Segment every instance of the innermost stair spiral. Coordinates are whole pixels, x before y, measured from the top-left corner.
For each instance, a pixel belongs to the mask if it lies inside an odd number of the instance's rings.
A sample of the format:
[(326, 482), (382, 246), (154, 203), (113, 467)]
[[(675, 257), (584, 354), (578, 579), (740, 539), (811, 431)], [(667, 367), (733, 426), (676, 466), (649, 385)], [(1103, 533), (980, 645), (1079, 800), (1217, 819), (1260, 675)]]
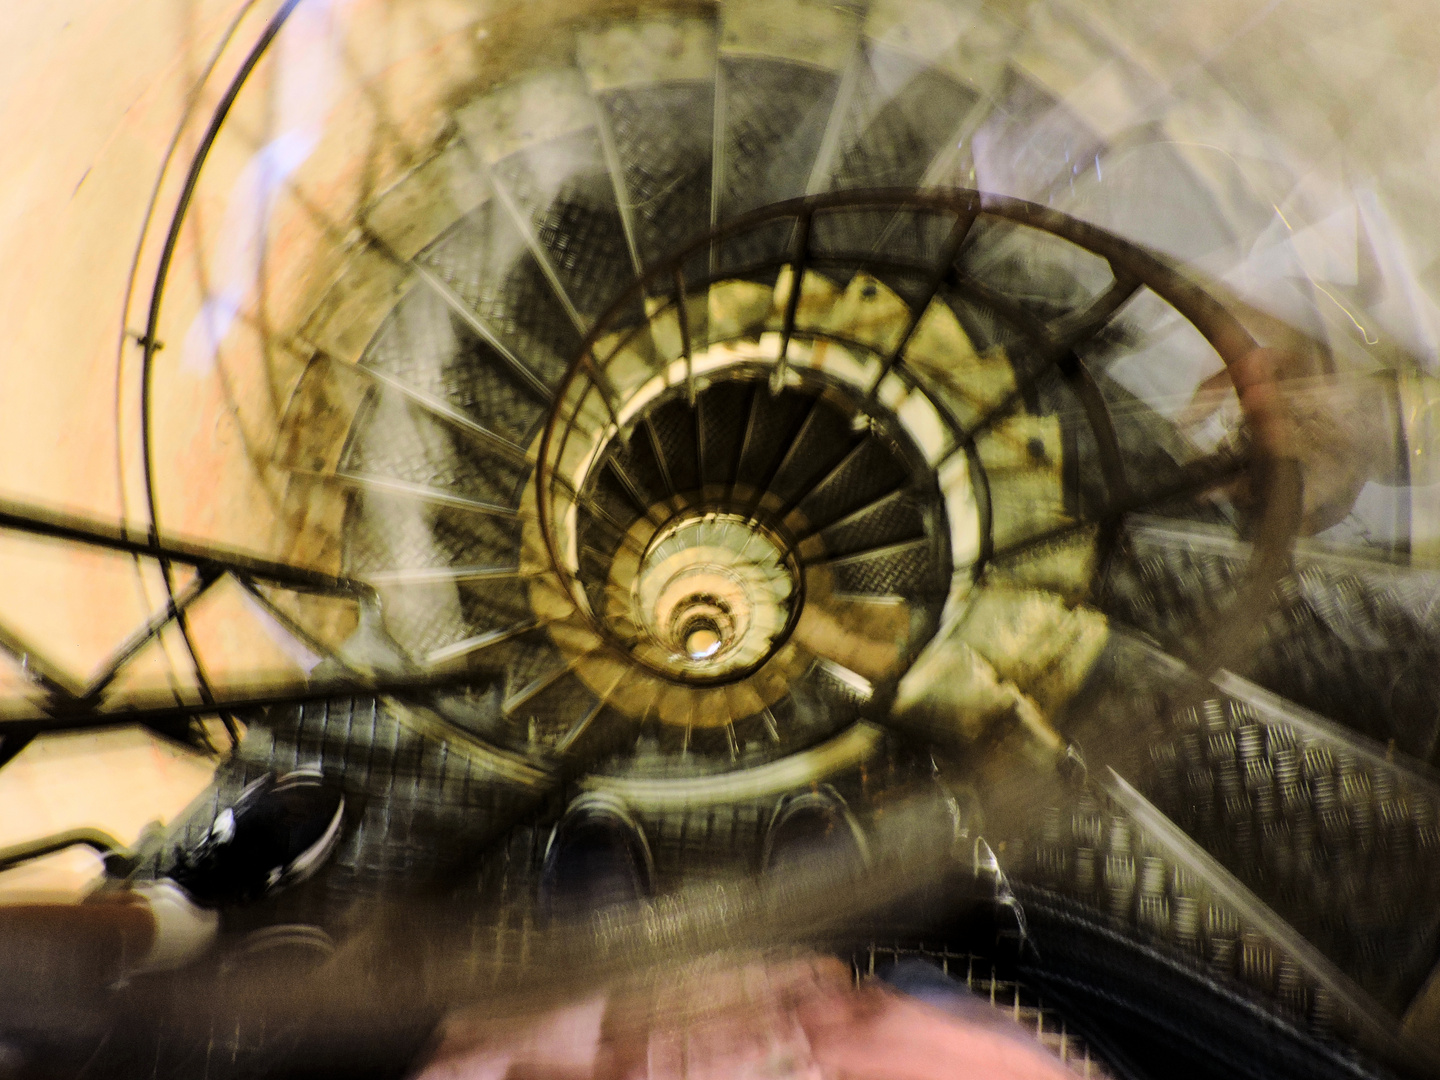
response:
[(791, 624), (796, 607), (797, 573), (782, 543), (760, 525), (737, 514), (712, 512), (686, 516), (659, 531), (643, 556), (629, 596), (632, 614), (649, 635), (643, 647), (655, 652), (657, 661), (684, 675), (702, 678), (720, 678), (744, 671), (768, 657)]

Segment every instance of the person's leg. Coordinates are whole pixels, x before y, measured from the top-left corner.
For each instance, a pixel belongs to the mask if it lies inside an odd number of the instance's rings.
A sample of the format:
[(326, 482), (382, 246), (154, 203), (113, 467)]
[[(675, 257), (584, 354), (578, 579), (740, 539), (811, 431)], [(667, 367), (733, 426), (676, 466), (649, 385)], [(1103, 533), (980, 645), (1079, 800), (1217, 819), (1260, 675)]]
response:
[(81, 1053), (102, 1038), (112, 1018), (113, 991), (134, 977), (183, 967), (209, 952), (219, 934), (222, 909), (256, 899), (312, 874), (334, 848), (341, 828), (343, 797), (312, 771), (260, 778), (214, 819), (200, 844), (180, 856), (172, 878), (136, 882), (126, 888), (102, 892), (81, 903), (0, 905), (0, 1075), (4, 1075), (5, 1058), (18, 1056), (28, 1064)]
[(220, 812), (195, 850), (183, 852), (170, 880), (141, 881), (126, 889), (103, 893), (82, 904), (31, 904), (0, 906), (0, 1001), (45, 982), (76, 989), (106, 987), (134, 974), (177, 968), (206, 952), (218, 933), (220, 908), (252, 900), (306, 877), (322, 863), (337, 841), (344, 799), (312, 772), (263, 778), (247, 788), (235, 805)]
[(101, 1044), (114, 1022), (115, 988), (136, 974), (179, 966), (206, 952), (214, 941), (219, 923), (218, 913), (198, 907), (175, 885), (158, 881), (77, 904), (0, 904), (0, 1075), (67, 1075)]
[(145, 894), (127, 891), (101, 902), (78, 904), (25, 904), (0, 906), (0, 998), (8, 1002), (33, 994), (43, 982), (72, 987), (100, 988), (117, 982), (126, 972), (143, 963), (157, 943), (157, 921)]

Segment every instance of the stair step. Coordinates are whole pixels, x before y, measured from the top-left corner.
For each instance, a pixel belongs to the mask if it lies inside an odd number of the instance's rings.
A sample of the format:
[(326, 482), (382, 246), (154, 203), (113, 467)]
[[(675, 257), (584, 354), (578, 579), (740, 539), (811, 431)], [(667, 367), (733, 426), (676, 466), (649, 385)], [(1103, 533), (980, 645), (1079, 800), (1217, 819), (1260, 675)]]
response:
[(1096, 659), (1103, 655), (1110, 631), (1103, 616), (1084, 604), (1069, 608), (1061, 597), (1036, 588), (1013, 588), (984, 581), (958, 600), (946, 626), (927, 648), (939, 662), (952, 651), (964, 662), (966, 650), (974, 650), (993, 670), (996, 679), (1010, 683), (1029, 698), (1046, 718), (1058, 716), (1089, 676)]
[(827, 593), (812, 590), (793, 633), (793, 639), (815, 656), (849, 671), (872, 685), (897, 679), (909, 651), (909, 643), (916, 635), (921, 613), (912, 611), (912, 602), (904, 596)]
[(1092, 162), (1105, 148), (1104, 139), (1022, 67), (1026, 58), (1011, 55), (1011, 63), (995, 82), (991, 106), (977, 124), (971, 146), (984, 149), (974, 157), (975, 187), (1046, 204), (1068, 192), (1082, 162)]
[[(640, 266), (653, 265), (706, 232), (711, 218), (717, 29), (713, 19), (681, 15), (628, 20), (578, 34), (577, 57), (600, 111), (600, 131), (617, 180), (618, 203), (633, 240), (635, 257)], [(707, 252), (686, 273), (697, 278), (708, 264)]]
[(366, 226), (400, 260), (411, 260), (460, 218), (474, 211), (490, 194), (463, 142), (451, 140), (433, 156), (415, 167), (398, 182), (382, 193), (365, 209), (363, 218)]
[(745, 383), (733, 381), (720, 381), (699, 396), (696, 403), (699, 448), (702, 478), (707, 488), (719, 485), (731, 487), (738, 478), (737, 466), (751, 412), (755, 407), (755, 396), (767, 391), (757, 383)]
[(835, 556), (846, 556), (923, 536), (927, 531), (926, 508), (924, 502), (908, 490), (895, 490), (881, 495), (816, 530), (813, 535), (801, 541), (797, 553), (807, 561), (818, 559), (828, 553)]
[[(794, 308), (792, 329), (818, 328), (824, 326), (842, 294), (841, 288), (827, 276), (813, 270), (807, 270), (802, 277), (799, 299)], [(783, 331), (793, 298), (794, 267), (788, 264), (780, 268), (772, 294), (772, 304), (764, 326), (767, 331), (779, 333)]]
[[(828, 469), (806, 481), (800, 498), (790, 497), (794, 508), (787, 517), (811, 525), (835, 521), (856, 507), (867, 505), (879, 497), (904, 485), (909, 477), (903, 463), (876, 438), (868, 437), (853, 444), (837, 461), (832, 458)], [(838, 450), (845, 444), (841, 443), (834, 448)]]
[(490, 653), (498, 647), (539, 629), (544, 625), (540, 619), (530, 618), (521, 622), (472, 635), (433, 650), (422, 659), (427, 667), (438, 668), (469, 661), (484, 653)]
[(988, 562), (985, 567), (984, 580), (986, 584), (1006, 587), (1039, 589), (1056, 594), (1068, 603), (1077, 603), (1090, 598), (1099, 567), (1098, 526), (1089, 526), (1058, 536), (1053, 540)]
[(883, 357), (888, 357), (898, 345), (912, 317), (911, 308), (895, 291), (873, 275), (862, 271), (852, 277), (823, 320), (813, 327), (865, 345)]
[(849, 555), (829, 558), (816, 564), (829, 573), (835, 591), (848, 593), (889, 595), (899, 593), (919, 599), (942, 594), (949, 582), (939, 579), (935, 542), (928, 537), (914, 540), (903, 541)]
[(1108, 916), (1118, 926), (1188, 956), (1224, 979), (1236, 979), (1321, 1036), (1344, 1036), (1392, 1059), (1401, 1043), (1397, 1019), (1271, 909), (1239, 879), (1173, 823), (1135, 787), (1111, 769), (1103, 780), (1090, 782), (1069, 801), (1049, 809), (1023, 856), (1012, 851), (1007, 863), (1017, 877), (1079, 901)]
[[(918, 185), (938, 153), (947, 149), (979, 99), (975, 91), (949, 74), (933, 69), (922, 59), (870, 40), (855, 61), (855, 85), (849, 109), (842, 122), (836, 151), (829, 164), (823, 190), (908, 187)], [(882, 238), (887, 221), (881, 217), (879, 230), (859, 233), (841, 248), (846, 250), (867, 251)]]
[[(859, 15), (842, 7), (797, 0), (730, 0), (721, 10), (716, 112), (714, 222), (720, 223), (759, 207), (805, 194), (838, 98), (844, 70), (859, 41)], [(722, 266), (745, 265), (780, 253), (790, 237), (788, 228), (753, 233), (722, 244)]]
[(710, 341), (721, 342), (750, 336), (758, 337), (763, 331), (774, 304), (774, 287), (751, 281), (727, 279), (716, 282), (710, 286), (707, 295), (707, 315)]
[(991, 536), (995, 552), (1002, 552), (1011, 546), (1024, 543), (1037, 536), (1075, 523), (1066, 506), (1057, 466), (1054, 472), (1046, 469), (1026, 470), (1004, 470), (986, 475), (991, 503)]
[(489, 181), (493, 196), (548, 280), (569, 320), (580, 333), (606, 309), (636, 269), (599, 128), (599, 115), (583, 74), (577, 68), (551, 68), (527, 73), (463, 107), (455, 116), (463, 136)]
[(1016, 389), (1015, 370), (1003, 349), (997, 348), (978, 352), (954, 311), (944, 300), (937, 298), (927, 307), (907, 344), (903, 358), (904, 367), (940, 397), (966, 431), (971, 431), (982, 417), (1006, 400)]
[[(775, 512), (782, 517), (805, 504), (823, 511), (827, 502), (836, 513), (867, 501), (858, 489), (852, 492), (854, 454), (890, 465), (882, 487), (888, 491), (905, 478), (905, 473), (895, 468), (894, 460), (876, 440), (856, 432), (845, 414), (836, 409), (818, 409), (810, 418), (803, 431), (786, 451), (768, 486), (776, 504)], [(872, 449), (870, 455), (863, 449), (868, 443)]]
[(603, 734), (594, 729), (602, 714), (596, 711), (604, 704), (590, 687), (568, 668), (555, 674), (553, 679), (535, 688), (528, 698), (507, 709), (506, 715), (517, 740), (522, 736), (530, 752), (545, 756), (573, 747), (580, 738), (588, 733), (593, 740)]
[(381, 392), (372, 397), (360, 432), (351, 440), (337, 470), (363, 485), (366, 477), (378, 486), (391, 485), (397, 493), (405, 490), (438, 502), (449, 495), (468, 504), (502, 507), (513, 513), (530, 471), (518, 446), (501, 444), (492, 439), (479, 440), (473, 431), (440, 412), (399, 394)]
[[(867, 8), (862, 41), (847, 63), (828, 132), (811, 173), (809, 191), (916, 186), (963, 140), (982, 96), (956, 70), (962, 63), (955, 47), (965, 31), (957, 29), (956, 12), (892, 2), (872, 4)], [(917, 258), (935, 250), (944, 238), (949, 223), (935, 215), (878, 210), (818, 218), (814, 238), (817, 250), (864, 254), (883, 245), (888, 256)]]
[[(657, 312), (648, 324), (602, 334), (594, 341), (589, 350), (596, 369), (602, 372), (605, 381), (616, 402), (632, 403), (637, 400), (647, 400), (655, 395), (650, 384), (663, 378), (667, 385), (678, 384), (685, 376), (667, 371), (671, 361), (682, 353), (673, 315)], [(587, 364), (586, 377), (591, 377)]]
[(753, 399), (754, 411), (748, 419), (739, 460), (738, 475), (742, 484), (754, 488), (764, 485), (787, 450), (803, 433), (803, 427), (812, 410), (812, 401), (794, 393), (770, 394), (767, 390)]
[(513, 217), (490, 198), (459, 221), (416, 257), (415, 265), (431, 275), (432, 285), (456, 308), (468, 313), (467, 325), (478, 335), (499, 347), (519, 379), (530, 386), (553, 387), (579, 348), (582, 335)]
[[(1128, 635), (1115, 634), (1097, 666), (1089, 692), (1072, 706), (1076, 737), (1091, 756), (1110, 763), (1348, 976), (1393, 1012), (1399, 1013), (1435, 963), (1440, 937), (1440, 775), (1227, 672), (1206, 682), (1166, 655)], [(1112, 733), (1119, 716), (1126, 718), (1123, 741)]]
[[(1295, 572), (1279, 585), (1279, 610), (1272, 616), (1247, 676), (1276, 693), (1323, 714), (1383, 744), (1392, 740), (1400, 752), (1433, 763), (1440, 748), (1440, 693), (1433, 675), (1440, 658), (1440, 624), (1434, 598), (1440, 590), (1440, 572), (1355, 552), (1345, 553), (1302, 541), (1294, 555)], [(1133, 517), (1105, 584), (1105, 608), (1115, 617), (1165, 642), (1229, 605), (1250, 558), (1251, 547), (1221, 526)]]

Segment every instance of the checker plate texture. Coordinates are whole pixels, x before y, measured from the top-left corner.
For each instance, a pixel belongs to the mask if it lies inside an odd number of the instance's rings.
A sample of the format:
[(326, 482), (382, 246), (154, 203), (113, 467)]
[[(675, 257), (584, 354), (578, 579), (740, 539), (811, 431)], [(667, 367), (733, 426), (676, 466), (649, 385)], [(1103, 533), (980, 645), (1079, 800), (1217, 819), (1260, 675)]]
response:
[(432, 288), (414, 288), (396, 305), (365, 352), (362, 364), (410, 388), (451, 405), (491, 431), (524, 446), (532, 436), (544, 410), (531, 392), (521, 388), (516, 377), (491, 346), (479, 339)]
[[(1165, 815), (1357, 984), (1388, 1007), (1400, 1009), (1433, 965), (1440, 940), (1440, 783), (1430, 769), (1386, 757), (1385, 748), (1305, 711), (1228, 672), (1208, 682), (1137, 639), (1116, 635), (1106, 648), (1085, 697), (1074, 705), (1074, 735), (1090, 756), (1112, 765)], [(1117, 741), (1110, 725), (1123, 716), (1126, 738)]]
[[(1440, 732), (1440, 628), (1440, 574), (1428, 570), (1360, 561), (1323, 552), (1302, 550), (1296, 555), (1296, 573), (1280, 584), (1278, 604), (1248, 677), (1268, 689), (1384, 745), (1393, 739), (1398, 750), (1423, 761), (1434, 761)], [(1106, 583), (1107, 613), (1166, 642), (1227, 606), (1242, 578), (1250, 555), (1248, 546), (1211, 528), (1179, 525), (1165, 528), (1132, 528)]]
[(637, 247), (644, 262), (653, 263), (704, 234), (710, 217), (713, 139), (714, 84), (702, 82), (676, 82), (636, 89), (617, 90), (603, 95), (601, 103), (614, 140), (635, 227)]

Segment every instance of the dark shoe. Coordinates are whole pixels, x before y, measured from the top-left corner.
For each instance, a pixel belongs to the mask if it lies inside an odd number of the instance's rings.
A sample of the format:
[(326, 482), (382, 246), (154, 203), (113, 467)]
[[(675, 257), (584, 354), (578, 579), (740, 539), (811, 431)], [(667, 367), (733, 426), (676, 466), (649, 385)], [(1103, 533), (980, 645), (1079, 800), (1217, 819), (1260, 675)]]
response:
[(587, 793), (574, 800), (554, 827), (546, 847), (539, 888), (541, 911), (549, 917), (574, 918), (607, 906), (634, 902), (653, 894), (653, 859), (643, 832), (620, 799), (601, 793)]
[(318, 771), (300, 770), (278, 777), (267, 775), (250, 784), (231, 807), (220, 812), (195, 848), (182, 852), (169, 876), (201, 905), (215, 908), (253, 901), (311, 876), (332, 852), (340, 837), (344, 799), (338, 790), (326, 784)]
[(777, 804), (766, 832), (762, 850), (761, 869), (765, 871), (804, 863), (814, 859), (843, 860), (857, 869), (869, 864), (869, 854), (865, 834), (840, 795), (827, 785), (815, 790), (784, 796)]

